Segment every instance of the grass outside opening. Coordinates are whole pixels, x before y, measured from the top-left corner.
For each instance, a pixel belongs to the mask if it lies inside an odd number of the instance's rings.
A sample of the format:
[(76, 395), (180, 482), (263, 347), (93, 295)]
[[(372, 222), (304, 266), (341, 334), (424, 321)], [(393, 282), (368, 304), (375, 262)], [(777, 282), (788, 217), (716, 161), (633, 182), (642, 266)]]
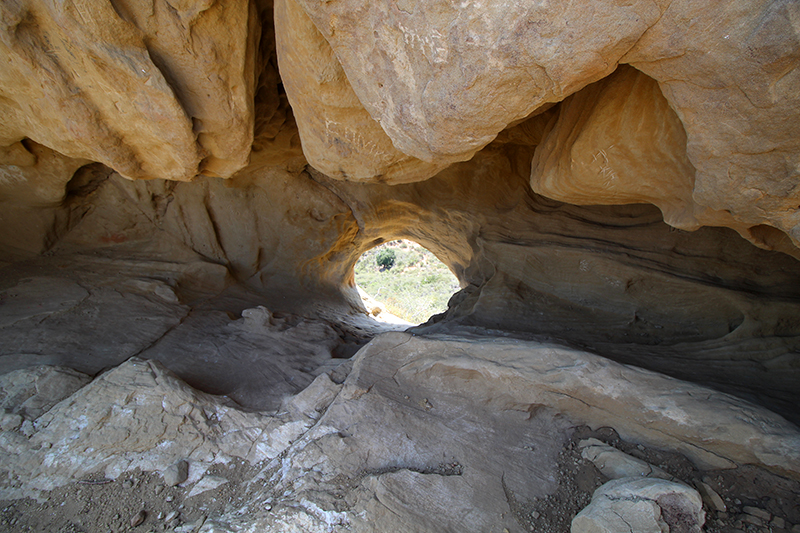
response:
[(358, 286), (376, 300), (384, 305), (387, 311), (400, 318), (414, 324), (421, 324), (433, 315), (445, 311), (450, 297), (460, 289), (458, 280), (448, 268), (434, 254), (418, 244), (407, 240), (395, 240), (376, 247), (364, 253), (355, 266), (355, 279)]

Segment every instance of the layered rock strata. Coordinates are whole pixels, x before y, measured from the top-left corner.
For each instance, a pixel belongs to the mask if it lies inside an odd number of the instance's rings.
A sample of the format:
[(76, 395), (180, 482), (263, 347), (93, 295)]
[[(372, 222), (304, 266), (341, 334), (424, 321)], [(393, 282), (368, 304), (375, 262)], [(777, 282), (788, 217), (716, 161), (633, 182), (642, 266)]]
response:
[[(585, 136), (567, 121), (553, 135), (576, 136), (582, 160), (573, 162), (551, 143), (540, 146), (537, 161), (567, 157), (556, 174), (548, 166), (533, 169), (532, 185), (572, 203), (585, 203), (586, 190), (598, 189), (594, 203), (651, 202), (656, 195), (668, 221), (682, 227), (708, 225), (733, 227), (757, 245), (786, 250), (799, 245), (797, 212), (798, 142), (798, 71), (797, 6), (790, 2), (737, 2), (717, 11), (687, 2), (592, 2), (578, 6), (503, 2), (491, 5), (473, 4), (350, 1), (333, 3), (299, 1), (332, 48), (362, 105), (402, 152), (428, 162), (451, 163), (468, 159), (507, 128), (613, 73), (617, 65), (630, 64), (646, 76), (644, 84), (614, 87), (615, 96), (580, 98), (571, 114), (591, 115)], [(637, 148), (639, 133), (658, 134), (651, 121), (662, 120), (668, 138), (643, 150)], [(631, 162), (638, 168), (666, 162), (669, 172), (655, 176), (648, 170), (634, 182), (626, 177)], [(620, 104), (632, 108), (641, 122), (630, 122)], [(676, 214), (675, 195), (683, 199)]]
[[(91, 287), (121, 272), (137, 281), (114, 280), (111, 284), (144, 295), (142, 310), (153, 300), (145, 288), (165, 286), (156, 307), (167, 306), (170, 325), (199, 304), (234, 285), (244, 286), (246, 304), (208, 304), (220, 314), (220, 326), (231, 321), (225, 314), (262, 304), (272, 311), (324, 318), (332, 323), (353, 323), (348, 317), (360, 313), (361, 299), (353, 286), (352, 268), (361, 253), (386, 239), (409, 238), (429, 248), (455, 272), (464, 286), (445, 316), (427, 326), (427, 331), (501, 330), (524, 336), (541, 335), (684, 379), (702, 382), (755, 400), (792, 417), (796, 400), (799, 299), (797, 261), (783, 254), (756, 249), (730, 230), (704, 228), (694, 232), (677, 231), (664, 224), (657, 209), (646, 206), (578, 207), (549, 200), (532, 192), (527, 183), (530, 140), (542, 131), (535, 121), (518, 126), (467, 163), (461, 163), (424, 182), (392, 186), (347, 184), (298, 167), (290, 151), (281, 166), (254, 166), (226, 182), (205, 178), (190, 184), (124, 181), (116, 174), (86, 166), (70, 183), (71, 194), (53, 219), (62, 222), (46, 227), (52, 257), (7, 268), (4, 289), (8, 303), (30, 301), (37, 293), (24, 296), (31, 265), (40, 264), (49, 279), (64, 279), (64, 287), (75, 285), (70, 269), (99, 272), (77, 283)], [(50, 350), (31, 345), (31, 328), (36, 327), (35, 337), (58, 336), (67, 319), (62, 313), (40, 324), (34, 311), (26, 323), (10, 320), (3, 352), (14, 359)], [(130, 332), (149, 330), (143, 337), (158, 340), (154, 321), (144, 321)], [(120, 300), (116, 292), (108, 291), (109, 299), (87, 299), (102, 308)], [(132, 355), (150, 345), (145, 342), (125, 353)], [(355, 337), (366, 333), (363, 325), (356, 325)], [(275, 157), (267, 148), (258, 157)], [(196, 314), (184, 327), (199, 322)]]

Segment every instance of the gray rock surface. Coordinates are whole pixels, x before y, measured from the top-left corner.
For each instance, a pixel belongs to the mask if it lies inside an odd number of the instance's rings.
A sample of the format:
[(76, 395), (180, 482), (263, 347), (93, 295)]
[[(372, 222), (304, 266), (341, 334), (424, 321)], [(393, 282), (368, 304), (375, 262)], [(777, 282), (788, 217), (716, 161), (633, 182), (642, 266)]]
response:
[(646, 479), (622, 478), (607, 483), (595, 491), (591, 503), (572, 520), (571, 533), (618, 533), (626, 531), (640, 533), (701, 533), (705, 518), (700, 495), (694, 490), (682, 484), (659, 479)]
[[(437, 382), (440, 390), (469, 391), (471, 396), (505, 407), (512, 405), (545, 405), (576, 420), (613, 427), (628, 441), (673, 447), (700, 465), (715, 468), (728, 468), (736, 462), (765, 464), (788, 473), (800, 471), (800, 434), (796, 427), (774, 414), (732, 397), (644, 370), (619, 364), (586, 352), (546, 344), (508, 339), (468, 339), (444, 336), (427, 338), (405, 333), (389, 333), (376, 338), (360, 352), (346, 390), (357, 394), (356, 380), (368, 380), (367, 376), (390, 376), (395, 380), (404, 375), (422, 375)], [(704, 403), (694, 401), (697, 394), (703, 394)], [(512, 390), (514, 400), (508, 399)]]
[(44, 490), (50, 490), (99, 471), (111, 479), (136, 468), (151, 471), (165, 471), (179, 460), (191, 463), (186, 482), (196, 483), (213, 464), (238, 458), (253, 462), (274, 458), (313, 424), (313, 418), (303, 415), (302, 409), (295, 410), (295, 418), (288, 415), (275, 417), (240, 410), (229, 400), (199, 392), (177, 379), (159, 363), (135, 358), (96, 379), (56, 405), (34, 421), (31, 438), (25, 438), (15, 431), (0, 432), (0, 467), (22, 481), (0, 487), (0, 498), (35, 496)]
[[(544, 499), (559, 485), (558, 458), (574, 425), (613, 426), (627, 439), (684, 453), (700, 466), (722, 468), (748, 461), (800, 479), (799, 431), (776, 416), (734, 398), (578, 351), (505, 338), (424, 338), (405, 333), (380, 335), (341, 368), (322, 373), (301, 393), (285, 399), (279, 413), (245, 412), (226, 399), (195, 391), (154, 361), (132, 360), (99, 376), (30, 422), (31, 438), (23, 436), (21, 427), (0, 432), (0, 467), (10, 475), (0, 485), (0, 498), (41, 497), (43, 491), (101, 474), (110, 480), (137, 468), (160, 473), (182, 460), (192, 464), (183, 486), (191, 499), (230, 485), (227, 474), (208, 470), (237, 459), (260, 468), (245, 481), (246, 504), (193, 524), (204, 531), (358, 531), (525, 531), (518, 517), (518, 503)], [(680, 519), (695, 530), (701, 497), (684, 485), (651, 485), (661, 480), (624, 478), (621, 485), (607, 485), (594, 499), (634, 500), (629, 511), (644, 515), (641, 531)], [(586, 449), (610, 454), (606, 446), (590, 440)], [(692, 399), (700, 395), (708, 399), (701, 406)]]
[(185, 460), (182, 459), (174, 463), (164, 470), (164, 481), (167, 486), (174, 486), (184, 482), (189, 478), (189, 463)]
[[(72, 375), (83, 375), (83, 381), (56, 398), (54, 404), (86, 382), (90, 376), (121, 364), (132, 356), (159, 361), (194, 387), (215, 394), (224, 394), (245, 407), (261, 410), (277, 410), (285, 399), (308, 387), (323, 366), (336, 366), (336, 355), (353, 353), (363, 341), (354, 335), (344, 340), (345, 333), (329, 321), (288, 313), (273, 313), (263, 305), (264, 300), (260, 295), (238, 288), (223, 293), (228, 273), (224, 267), (202, 262), (152, 262), (133, 259), (81, 257), (40, 264), (34, 277), (25, 267), (6, 269), (0, 311), (0, 409), (3, 405), (2, 387), (7, 380), (18, 380), (16, 372), (36, 372), (39, 365), (61, 366), (26, 386), (31, 390), (5, 393), (22, 411), (31, 410), (31, 420), (43, 412), (33, 406), (41, 395), (23, 404), (15, 396), (33, 393), (36, 387), (56, 387)], [(68, 262), (78, 271), (66, 274), (58, 267)], [(87, 376), (63, 367), (75, 368)]]
[(659, 468), (625, 453), (596, 439), (592, 438), (580, 442), (582, 458), (590, 460), (606, 477), (613, 480), (628, 477), (653, 477), (665, 479), (670, 479), (670, 475)]
[(92, 380), (89, 376), (65, 367), (37, 366), (31, 368), (19, 370), (0, 375), (0, 409), (29, 420), (34, 420), (46, 412), (59, 402), (68, 397)]
[[(424, 182), (395, 185), (366, 185), (332, 180), (315, 172), (273, 166), (267, 149), (259, 154), (258, 165), (225, 182), (201, 177), (191, 183), (129, 181), (98, 165), (81, 168), (69, 182), (70, 195), (57, 208), (56, 225), (35, 226), (36, 217), (18, 220), (0, 235), (0, 249), (10, 250), (20, 227), (38, 227), (48, 244), (48, 256), (6, 266), (0, 279), (1, 369), (7, 371), (42, 364), (67, 366), (92, 375), (136, 355), (159, 360), (193, 386), (217, 394), (229, 394), (245, 406), (272, 409), (310, 383), (316, 363), (330, 359), (312, 346), (347, 343), (354, 317), (365, 319), (349, 276), (360, 254), (383, 240), (406, 237), (425, 245), (454, 270), (465, 287), (438, 328), (453, 334), (459, 325), (558, 338), (625, 363), (637, 365), (759, 401), (787, 417), (796, 416), (800, 324), (783, 317), (798, 315), (800, 263), (786, 255), (758, 250), (730, 231), (706, 228), (693, 233), (670, 231), (657, 209), (637, 205), (581, 207), (559, 204), (531, 193), (523, 159), (532, 156), (547, 124), (536, 117), (508, 131), (468, 162), (450, 168)], [(254, 335), (234, 325), (243, 310), (263, 305), (280, 321), (324, 318), (333, 329), (320, 328), (306, 348), (316, 355), (309, 366), (292, 350), (283, 351), (285, 363), (257, 373), (236, 371), (246, 360), (257, 368), (264, 354), (294, 335)], [(262, 396), (267, 387), (280, 392), (280, 398)], [(288, 370), (294, 381), (271, 378)]]
[[(264, 471), (279, 493), (293, 509), (321, 530), (346, 524), (350, 530), (520, 531), (520, 523), (508, 519), (511, 493), (518, 501), (541, 496), (553, 487), (554, 443), (560, 442), (565, 422), (614, 427), (631, 440), (679, 450), (704, 467), (725, 468), (748, 457), (798, 477), (797, 429), (777, 418), (766, 424), (748, 422), (766, 414), (729, 397), (717, 396), (665, 377), (624, 366), (587, 354), (539, 344), (499, 339), (422, 338), (394, 332), (375, 339), (357, 355), (345, 385), (317, 423)], [(699, 510), (702, 504), (694, 489), (670, 483), (667, 492), (654, 494), (670, 509), (684, 511), (683, 493), (689, 493), (689, 508)], [(673, 516), (656, 509), (657, 503), (637, 503), (649, 518), (642, 527), (659, 527), (658, 517), (673, 521)], [(350, 510), (340, 511), (330, 494), (344, 494)], [(280, 530), (283, 519), (270, 515), (262, 522)], [(693, 399), (700, 394), (709, 399), (701, 411)], [(795, 458), (770, 457), (777, 448)], [(640, 479), (648, 487), (662, 480)], [(769, 425), (771, 436), (763, 433)]]

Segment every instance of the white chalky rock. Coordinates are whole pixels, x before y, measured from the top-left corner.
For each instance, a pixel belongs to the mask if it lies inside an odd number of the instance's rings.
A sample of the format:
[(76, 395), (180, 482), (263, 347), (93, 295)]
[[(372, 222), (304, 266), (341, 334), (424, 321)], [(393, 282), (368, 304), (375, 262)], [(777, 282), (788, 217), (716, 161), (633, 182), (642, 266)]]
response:
[(685, 485), (660, 479), (625, 478), (610, 481), (596, 490), (592, 498), (592, 502), (573, 519), (570, 533), (617, 533), (625, 531), (640, 533), (658, 533), (671, 532), (700, 533), (705, 520), (705, 515), (702, 509), (702, 500), (698, 492)]

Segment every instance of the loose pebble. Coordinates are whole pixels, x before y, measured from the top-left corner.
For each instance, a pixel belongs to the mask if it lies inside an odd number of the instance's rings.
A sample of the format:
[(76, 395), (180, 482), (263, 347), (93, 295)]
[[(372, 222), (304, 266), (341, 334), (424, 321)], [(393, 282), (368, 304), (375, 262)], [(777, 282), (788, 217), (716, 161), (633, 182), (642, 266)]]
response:
[(164, 471), (163, 475), (165, 484), (168, 486), (174, 486), (184, 482), (188, 479), (189, 469), (189, 463), (185, 460), (179, 460)]
[(762, 509), (750, 506), (746, 506), (741, 510), (748, 515), (756, 517), (764, 521), (769, 521), (772, 515), (768, 512)]
[(743, 516), (742, 521), (753, 525), (761, 527), (765, 525), (765, 523), (762, 519), (752, 515), (748, 514), (747, 514)]
[(130, 523), (131, 527), (136, 527), (140, 525), (146, 520), (147, 514), (145, 510), (141, 510), (130, 519)]

